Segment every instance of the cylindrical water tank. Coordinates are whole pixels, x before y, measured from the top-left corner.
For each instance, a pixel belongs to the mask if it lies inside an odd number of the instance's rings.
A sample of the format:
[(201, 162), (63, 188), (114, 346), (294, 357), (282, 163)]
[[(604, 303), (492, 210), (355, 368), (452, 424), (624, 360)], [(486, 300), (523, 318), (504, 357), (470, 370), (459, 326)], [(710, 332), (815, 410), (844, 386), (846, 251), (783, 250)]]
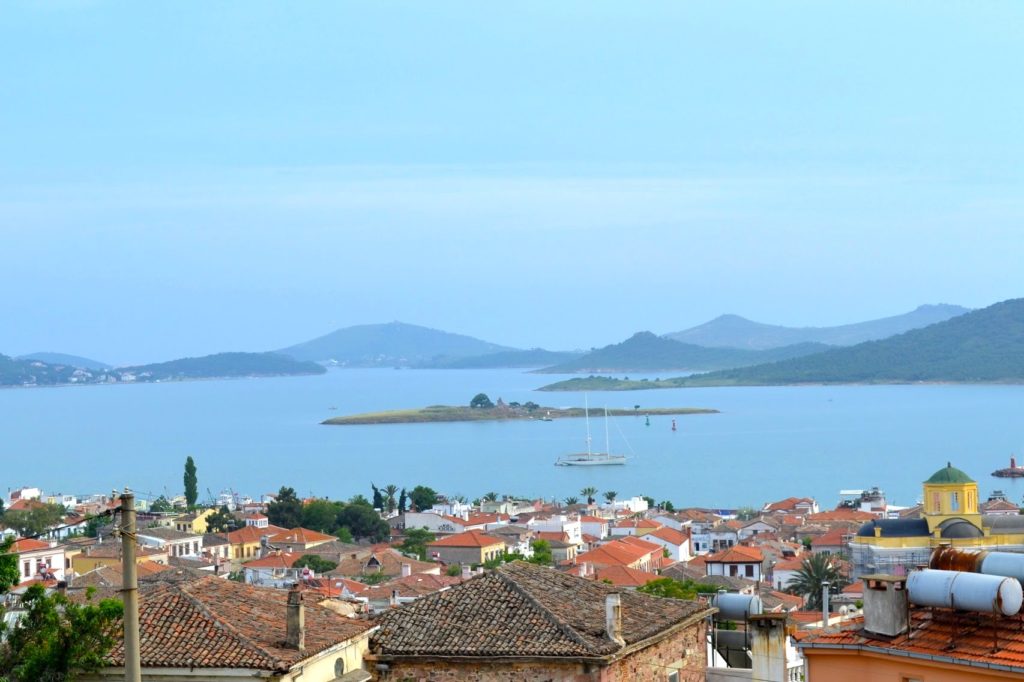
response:
[(734, 593), (717, 593), (713, 600), (713, 606), (719, 609), (719, 613), (714, 617), (718, 620), (744, 620), (750, 615), (761, 614), (763, 609), (759, 596)]
[(1007, 616), (1017, 615), (1024, 601), (1024, 591), (1017, 580), (1004, 577), (964, 572), (937, 570), (912, 571), (908, 576), (907, 587), (909, 601), (918, 605), (1003, 614)]
[(715, 638), (717, 646), (740, 650), (749, 648), (749, 643), (747, 640), (747, 632), (739, 630), (715, 630)]
[(1024, 554), (1008, 552), (988, 551), (981, 563), (981, 573), (996, 576), (1001, 576), (1014, 578), (1024, 583)]

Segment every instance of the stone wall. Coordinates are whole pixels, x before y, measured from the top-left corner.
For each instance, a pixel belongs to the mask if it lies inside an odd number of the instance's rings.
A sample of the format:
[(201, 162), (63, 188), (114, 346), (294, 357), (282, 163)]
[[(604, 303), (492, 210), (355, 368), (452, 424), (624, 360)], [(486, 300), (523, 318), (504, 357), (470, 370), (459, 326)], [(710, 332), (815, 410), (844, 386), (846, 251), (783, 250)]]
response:
[[(540, 682), (664, 682), (672, 671), (678, 671), (680, 682), (704, 682), (707, 663), (704, 636), (704, 622), (700, 621), (651, 646), (633, 653), (605, 667), (566, 662), (434, 661), (390, 661), (390, 670), (383, 674), (375, 671), (374, 679), (389, 682)], [(373, 672), (376, 666), (369, 660), (365, 666)]]

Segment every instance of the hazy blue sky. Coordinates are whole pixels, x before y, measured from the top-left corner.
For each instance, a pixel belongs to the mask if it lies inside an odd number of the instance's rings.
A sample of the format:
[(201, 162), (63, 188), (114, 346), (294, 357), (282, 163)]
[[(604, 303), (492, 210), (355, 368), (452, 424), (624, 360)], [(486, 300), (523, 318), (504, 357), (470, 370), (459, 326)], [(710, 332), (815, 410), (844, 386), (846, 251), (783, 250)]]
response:
[(0, 26), (0, 353), (58, 350), (124, 363), (233, 349), (275, 349), (345, 325), (400, 319), (522, 346), (585, 347), (617, 341), (642, 328), (668, 333), (728, 311), (785, 324), (833, 324), (899, 313), (929, 301), (979, 306), (1024, 294), (1024, 41), (1024, 2), (526, 2), (198, 2), (4, 2)]

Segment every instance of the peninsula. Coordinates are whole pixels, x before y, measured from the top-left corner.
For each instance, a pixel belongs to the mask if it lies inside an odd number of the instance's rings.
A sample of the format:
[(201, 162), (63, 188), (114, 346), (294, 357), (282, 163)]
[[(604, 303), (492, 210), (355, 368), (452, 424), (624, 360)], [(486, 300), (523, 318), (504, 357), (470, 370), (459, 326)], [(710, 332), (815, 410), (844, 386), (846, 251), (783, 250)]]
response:
[[(321, 422), (326, 425), (355, 425), (479, 421), (533, 420), (542, 421), (566, 418), (580, 418), (585, 416), (585, 409), (581, 407), (559, 408), (536, 406), (519, 406), (514, 405), (502, 405), (486, 408), (477, 407), (436, 405), (417, 409), (394, 410), (333, 417)], [(719, 413), (716, 409), (681, 407), (674, 408), (608, 409), (608, 416), (678, 415), (707, 414)], [(603, 409), (590, 409), (593, 415), (603, 414)]]

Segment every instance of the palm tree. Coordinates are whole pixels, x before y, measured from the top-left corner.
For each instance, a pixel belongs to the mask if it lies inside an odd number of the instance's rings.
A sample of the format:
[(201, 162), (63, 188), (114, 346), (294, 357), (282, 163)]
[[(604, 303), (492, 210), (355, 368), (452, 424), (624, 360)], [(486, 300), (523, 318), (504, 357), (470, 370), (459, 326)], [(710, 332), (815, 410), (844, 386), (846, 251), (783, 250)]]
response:
[(573, 496), (568, 496), (570, 497), (566, 497), (564, 501), (567, 506), (577, 505), (579, 501), (577, 497)]
[(487, 492), (483, 497), (483, 499), (489, 502), (495, 502), (498, 498), (498, 493), (494, 492)]
[(847, 585), (848, 581), (842, 574), (838, 563), (833, 556), (823, 553), (811, 555), (803, 560), (801, 566), (790, 580), (786, 591), (806, 598), (806, 609), (811, 610), (820, 610), (822, 606), (822, 591), (823, 583), (828, 582), (831, 589), (841, 589)]
[(587, 504), (590, 505), (594, 504), (594, 497), (598, 491), (595, 487), (590, 486), (583, 488), (579, 493), (587, 498)]
[(396, 505), (396, 495), (400, 489), (395, 484), (388, 484), (383, 490), (387, 500), (388, 512), (394, 511)]
[(606, 500), (608, 504), (613, 504), (617, 496), (617, 491), (606, 491), (603, 495)]

